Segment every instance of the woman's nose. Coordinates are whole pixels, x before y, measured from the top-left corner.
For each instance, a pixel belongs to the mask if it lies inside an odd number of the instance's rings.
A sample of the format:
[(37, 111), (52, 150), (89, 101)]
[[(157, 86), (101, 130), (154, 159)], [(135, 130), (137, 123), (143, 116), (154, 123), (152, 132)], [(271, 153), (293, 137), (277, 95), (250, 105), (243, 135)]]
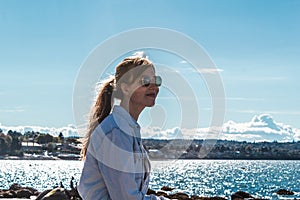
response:
[(159, 88), (156, 84), (152, 83), (149, 85), (149, 90), (155, 90), (157, 94), (159, 92)]

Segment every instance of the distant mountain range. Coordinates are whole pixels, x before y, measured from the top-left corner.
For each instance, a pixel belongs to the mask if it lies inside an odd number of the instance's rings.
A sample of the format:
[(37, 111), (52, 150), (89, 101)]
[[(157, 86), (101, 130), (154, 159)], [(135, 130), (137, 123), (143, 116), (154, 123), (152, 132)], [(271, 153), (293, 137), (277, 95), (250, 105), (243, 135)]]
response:
[[(237, 123), (233, 121), (229, 121), (225, 123), (222, 128), (222, 133), (216, 136), (209, 133), (210, 128), (202, 128), (188, 129), (176, 127), (172, 129), (163, 130), (158, 127), (154, 127), (142, 129), (142, 138), (163, 139), (214, 139), (242, 141), (255, 142), (267, 141), (270, 142), (275, 141), (279, 142), (283, 142), (300, 141), (300, 129), (294, 128), (288, 125), (274, 121), (271, 115), (267, 114), (262, 114), (260, 115), (255, 115), (251, 121), (243, 123)], [(58, 128), (54, 128), (35, 126), (7, 126), (0, 124), (0, 128), (2, 132), (6, 133), (10, 130), (19, 132), (24, 133), (28, 131), (31, 131), (43, 133), (48, 133), (54, 136), (58, 136), (61, 132), (65, 137), (80, 136), (75, 125), (69, 125), (65, 127)]]

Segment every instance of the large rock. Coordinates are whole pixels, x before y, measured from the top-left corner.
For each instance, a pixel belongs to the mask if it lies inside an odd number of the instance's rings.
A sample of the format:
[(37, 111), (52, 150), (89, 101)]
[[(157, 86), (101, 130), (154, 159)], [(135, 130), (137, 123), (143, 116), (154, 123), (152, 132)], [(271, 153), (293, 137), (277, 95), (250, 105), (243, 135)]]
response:
[(22, 189), (22, 186), (16, 183), (15, 183), (11, 185), (9, 189), (10, 190), (14, 190), (14, 191)]
[(237, 191), (239, 192), (235, 192), (235, 193), (231, 195), (231, 199), (234, 200), (249, 199), (253, 199), (253, 195), (252, 197), (249, 193), (241, 191)]
[(150, 194), (156, 195), (156, 191), (153, 190), (149, 188), (147, 192), (147, 195), (152, 195)]
[(20, 185), (16, 183), (15, 183), (11, 185), (8, 190), (4, 190), (0, 191), (0, 198), (25, 198), (29, 199), (32, 196), (36, 196), (40, 193), (37, 190), (29, 187), (23, 187)]
[(185, 199), (190, 199), (188, 195), (184, 193), (179, 192), (177, 193), (168, 195), (167, 197), (171, 198), (172, 199), (184, 200)]
[(33, 193), (28, 189), (20, 189), (16, 191), (16, 197), (19, 198), (25, 198), (30, 199), (31, 196), (33, 196)]
[(166, 191), (171, 191), (175, 189), (176, 188), (172, 188), (168, 186), (163, 186), (161, 189), (161, 190)]
[(220, 197), (205, 197), (193, 196), (189, 199), (194, 200), (228, 200), (226, 198)]
[(46, 191), (42, 193), (38, 196), (36, 200), (70, 200), (69, 196), (67, 195), (67, 191), (63, 188), (56, 188), (50, 191)]
[(37, 196), (36, 200), (40, 200), (51, 191), (53, 190), (51, 189), (47, 189), (49, 190), (46, 190), (42, 192)]
[(0, 193), (0, 198), (15, 198), (16, 196), (16, 192), (12, 190), (2, 190)]
[(156, 194), (156, 196), (167, 196), (168, 194), (162, 191), (158, 191)]
[(283, 189), (279, 189), (276, 193), (276, 194), (281, 195), (294, 195), (294, 192), (292, 191), (287, 190)]

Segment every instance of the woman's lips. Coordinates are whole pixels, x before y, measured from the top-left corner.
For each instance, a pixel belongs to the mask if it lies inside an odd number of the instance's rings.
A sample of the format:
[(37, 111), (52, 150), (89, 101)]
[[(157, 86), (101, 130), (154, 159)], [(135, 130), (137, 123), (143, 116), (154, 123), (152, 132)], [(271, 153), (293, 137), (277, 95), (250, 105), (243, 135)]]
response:
[(156, 93), (154, 92), (152, 93), (147, 93), (146, 96), (154, 98), (156, 98)]

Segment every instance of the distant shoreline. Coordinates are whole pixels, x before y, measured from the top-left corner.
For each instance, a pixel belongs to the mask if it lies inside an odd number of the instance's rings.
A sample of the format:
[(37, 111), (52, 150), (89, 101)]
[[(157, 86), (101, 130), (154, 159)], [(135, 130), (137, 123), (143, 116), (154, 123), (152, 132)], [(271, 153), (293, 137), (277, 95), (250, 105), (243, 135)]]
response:
[(36, 157), (27, 157), (11, 156), (0, 156), (0, 160), (54, 160), (52, 161), (59, 160), (57, 161), (64, 160), (76, 160), (74, 161), (79, 160), (77, 161), (81, 160), (79, 158), (80, 156), (79, 155), (75, 157), (67, 157), (67, 156), (65, 157), (61, 156), (55, 157), (44, 157), (40, 156)]
[[(265, 142), (253, 143), (233, 141), (223, 140), (182, 140), (180, 139), (171, 141), (167, 140), (143, 139), (143, 145), (147, 151), (150, 159), (153, 160), (171, 160), (178, 159), (205, 160), (209, 159), (216, 160), (300, 160), (300, 141), (294, 142), (279, 143), (275, 141), (273, 142)], [(80, 160), (80, 151), (82, 147), (79, 139), (69, 138), (64, 139), (60, 139), (60, 143), (38, 143), (32, 146), (27, 143), (22, 142), (22, 145), (14, 149), (8, 149), (2, 148), (0, 159), (19, 160)], [(15, 144), (10, 146), (17, 146)]]
[[(264, 158), (254, 159), (236, 158), (183, 158), (173, 159), (169, 158), (163, 159), (150, 158), (150, 161), (163, 161), (182, 160), (250, 160), (248, 161), (254, 160), (252, 161), (259, 160), (279, 161), (300, 161), (300, 159), (276, 159)], [(56, 157), (42, 158), (32, 158), (26, 157), (8, 156), (4, 156), (6, 157), (0, 156), (0, 160), (45, 160), (45, 161), (49, 160), (56, 161), (68, 160), (73, 161), (82, 161), (79, 159), (74, 159), (70, 158), (66, 159)]]

